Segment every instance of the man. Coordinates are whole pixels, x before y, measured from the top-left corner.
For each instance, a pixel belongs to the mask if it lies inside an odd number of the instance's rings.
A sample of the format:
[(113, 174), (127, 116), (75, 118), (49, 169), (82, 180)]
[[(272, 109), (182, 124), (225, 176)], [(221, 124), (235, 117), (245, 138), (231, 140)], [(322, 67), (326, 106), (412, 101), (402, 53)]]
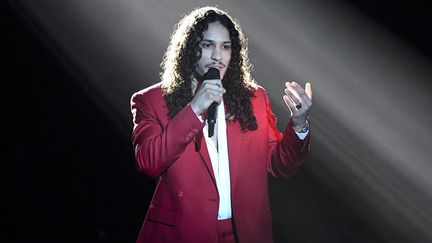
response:
[[(213, 7), (203, 7), (195, 10), (181, 20), (176, 26), (162, 64), (161, 82), (135, 93), (130, 100), (134, 126), (132, 137), (138, 168), (148, 176), (157, 179), (157, 186), (137, 242), (234, 242), (259, 243), (272, 242), (271, 216), (269, 207), (267, 174), (286, 177), (293, 173), (302, 164), (309, 149), (309, 134), (307, 116), (310, 107), (312, 94), (310, 84), (306, 84), (306, 91), (295, 82), (285, 84), (285, 94), (283, 98), (292, 116), (283, 135), (278, 130), (268, 97), (264, 89), (256, 84), (251, 77), (245, 38), (238, 23), (225, 12)], [(208, 134), (208, 108), (214, 102), (218, 103), (213, 137)], [(221, 78), (207, 78), (206, 74), (210, 68), (217, 68)]]

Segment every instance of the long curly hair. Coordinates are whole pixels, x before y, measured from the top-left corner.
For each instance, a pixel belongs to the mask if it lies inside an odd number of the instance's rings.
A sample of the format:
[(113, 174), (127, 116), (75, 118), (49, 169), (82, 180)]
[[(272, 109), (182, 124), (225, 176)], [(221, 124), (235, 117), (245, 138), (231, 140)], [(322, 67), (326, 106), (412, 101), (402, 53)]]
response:
[(238, 21), (231, 17), (226, 12), (214, 7), (203, 7), (194, 10), (189, 14), (185, 16), (177, 23), (171, 36), (170, 43), (164, 55), (163, 61), (161, 65), (162, 70), (161, 75), (164, 98), (169, 110), (168, 116), (172, 118), (193, 99), (192, 88), (192, 79), (199, 76), (196, 70), (196, 64), (199, 60), (202, 52), (200, 45), (203, 38), (203, 33), (208, 27), (208, 23), (219, 22), (228, 29), (231, 41), (232, 49), (230, 62), (222, 81), (223, 86), (227, 91), (224, 95), (224, 102), (227, 108), (227, 116), (229, 121), (238, 121), (244, 131), (257, 129), (256, 119), (254, 115), (251, 100), (254, 96), (257, 86), (251, 75), (251, 67), (247, 53), (247, 43)]

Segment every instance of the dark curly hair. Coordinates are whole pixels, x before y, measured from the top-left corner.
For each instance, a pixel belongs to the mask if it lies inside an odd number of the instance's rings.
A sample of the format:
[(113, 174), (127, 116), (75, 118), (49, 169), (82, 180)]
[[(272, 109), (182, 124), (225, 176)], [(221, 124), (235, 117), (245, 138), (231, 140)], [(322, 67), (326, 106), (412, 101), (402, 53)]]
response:
[(199, 60), (201, 56), (201, 50), (200, 43), (203, 38), (203, 33), (208, 27), (208, 23), (219, 22), (228, 29), (232, 44), (232, 49), (230, 62), (222, 81), (223, 86), (227, 91), (224, 95), (224, 102), (227, 108), (227, 114), (228, 120), (234, 121), (238, 121), (244, 131), (257, 129), (256, 119), (253, 113), (251, 102), (257, 87), (256, 83), (251, 77), (251, 68), (247, 53), (247, 43), (245, 38), (237, 21), (231, 17), (226, 12), (214, 7), (203, 7), (194, 10), (179, 21), (175, 28), (161, 64), (162, 70), (161, 75), (164, 98), (169, 110), (168, 116), (172, 118), (193, 99), (192, 88), (192, 79), (199, 76), (196, 70), (196, 64)]

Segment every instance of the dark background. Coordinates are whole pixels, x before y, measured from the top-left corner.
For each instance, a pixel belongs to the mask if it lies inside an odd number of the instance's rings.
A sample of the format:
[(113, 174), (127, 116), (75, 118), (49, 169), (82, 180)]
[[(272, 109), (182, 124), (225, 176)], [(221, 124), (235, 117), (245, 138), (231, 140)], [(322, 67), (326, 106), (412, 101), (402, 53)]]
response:
[[(6, 2), (1, 3), (3, 22), (7, 27), (3, 28), (2, 45), (8, 63), (2, 76), (3, 83), (15, 83), (14, 116), (15, 130), (11, 131), (15, 140), (15, 155), (13, 183), (18, 195), (8, 211), (13, 227), (7, 237), (18, 242), (135, 242), (153, 190), (154, 182), (139, 174), (136, 170), (130, 138), (124, 136), (106, 114), (99, 107), (86, 89), (74, 81), (81, 76), (69, 66), (61, 62), (31, 26)], [(284, 218), (285, 225), (278, 224), (282, 216), (274, 215), (275, 241), (283, 242), (409, 242), (409, 237), (387, 225), (377, 228), (365, 222), (338, 194), (331, 191), (312, 174), (306, 166), (287, 182), (278, 182), (271, 179), (272, 188), (285, 187), (289, 194), (288, 198), (277, 198), (271, 194), (271, 201), (283, 200), (287, 207), (291, 207), (289, 218)], [(420, 1), (352, 1), (348, 2), (386, 28), (396, 34), (428, 58), (432, 57), (431, 15), (425, 3)], [(308, 161), (320, 160), (311, 156)], [(290, 235), (289, 240), (283, 235)]]

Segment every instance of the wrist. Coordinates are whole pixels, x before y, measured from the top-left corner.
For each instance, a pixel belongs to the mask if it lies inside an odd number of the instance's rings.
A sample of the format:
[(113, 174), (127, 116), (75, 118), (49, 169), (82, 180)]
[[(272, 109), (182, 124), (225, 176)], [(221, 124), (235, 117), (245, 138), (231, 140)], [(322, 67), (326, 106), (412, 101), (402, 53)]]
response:
[(294, 131), (298, 133), (307, 133), (309, 130), (309, 123), (307, 119), (306, 120), (302, 125), (297, 126), (293, 126)]
[(192, 110), (197, 116), (200, 116), (202, 112), (201, 113), (192, 101), (190, 105)]

